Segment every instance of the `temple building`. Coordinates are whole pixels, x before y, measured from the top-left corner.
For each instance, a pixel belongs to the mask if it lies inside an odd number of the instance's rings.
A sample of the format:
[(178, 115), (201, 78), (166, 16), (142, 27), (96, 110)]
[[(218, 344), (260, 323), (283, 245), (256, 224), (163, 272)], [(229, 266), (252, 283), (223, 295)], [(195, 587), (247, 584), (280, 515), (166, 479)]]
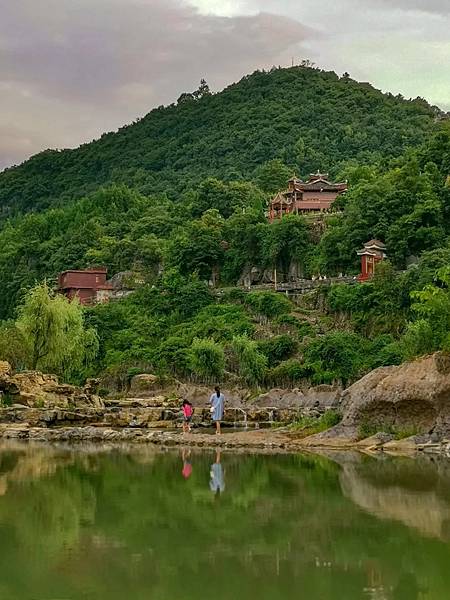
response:
[(318, 174), (311, 174), (309, 178), (306, 182), (296, 178), (289, 179), (287, 190), (279, 192), (270, 202), (268, 215), (270, 221), (280, 218), (285, 214), (312, 213), (317, 213), (326, 212), (330, 210), (332, 204), (337, 197), (347, 191), (348, 187), (347, 182), (337, 183), (333, 183), (329, 181), (328, 174), (316, 173)]
[(58, 278), (58, 291), (70, 299), (77, 297), (82, 305), (105, 302), (111, 298), (113, 291), (113, 285), (107, 281), (107, 268), (93, 268), (84, 270), (68, 270), (61, 273)]
[(373, 239), (364, 244), (364, 248), (356, 252), (361, 258), (361, 272), (358, 277), (358, 281), (363, 282), (369, 280), (374, 275), (377, 264), (386, 258), (386, 254), (385, 253), (386, 247), (383, 242)]

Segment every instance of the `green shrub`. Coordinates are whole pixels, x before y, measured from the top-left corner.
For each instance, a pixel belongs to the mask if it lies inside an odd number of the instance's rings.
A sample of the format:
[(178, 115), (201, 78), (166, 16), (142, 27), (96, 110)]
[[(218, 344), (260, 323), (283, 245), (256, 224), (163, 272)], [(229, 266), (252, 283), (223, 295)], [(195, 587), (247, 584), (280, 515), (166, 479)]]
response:
[(399, 440), (411, 437), (419, 434), (420, 433), (418, 427), (414, 426), (405, 426), (403, 427), (396, 427), (394, 430), (394, 436), (396, 440)]
[(292, 305), (288, 298), (280, 293), (267, 291), (268, 292), (251, 292), (247, 294), (245, 302), (253, 311), (267, 319), (271, 319), (280, 315), (288, 313), (292, 310)]
[(27, 348), (25, 339), (23, 335), (13, 322), (9, 321), (0, 324), (0, 359), (9, 362), (14, 370), (23, 368), (29, 361), (29, 353)]
[(212, 338), (217, 341), (226, 340), (230, 341), (236, 335), (252, 335), (254, 326), (249, 315), (243, 306), (231, 304), (214, 304), (203, 309), (198, 313), (193, 321), (191, 329), (191, 333), (193, 337), (204, 338)]
[(439, 348), (439, 337), (436, 333), (431, 322), (424, 319), (420, 319), (415, 322), (409, 324), (405, 333), (400, 342), (400, 348), (404, 357), (409, 360), (413, 359), (417, 356), (431, 353)]
[(311, 375), (311, 371), (302, 363), (294, 358), (281, 363), (277, 366), (269, 370), (267, 374), (267, 380), (272, 385), (287, 386), (296, 384), (307, 378)]
[(220, 299), (225, 303), (245, 303), (245, 301), (247, 294), (243, 289), (239, 288), (232, 288), (225, 291)]
[(272, 322), (279, 327), (281, 331), (285, 331), (291, 333), (293, 333), (300, 338), (307, 336), (313, 336), (315, 333), (313, 325), (309, 322), (301, 319), (293, 315), (285, 313), (277, 317)]
[(298, 343), (291, 336), (284, 334), (286, 335), (281, 335), (262, 341), (258, 343), (259, 350), (267, 357), (269, 365), (277, 365), (277, 364), (293, 355), (298, 350)]
[(301, 434), (304, 437), (325, 431), (339, 424), (342, 418), (340, 414), (334, 410), (330, 409), (325, 412), (321, 417), (313, 417), (309, 416), (303, 417), (291, 425), (291, 429), (296, 432)]
[(237, 360), (239, 375), (249, 384), (258, 384), (263, 382), (267, 368), (267, 357), (259, 351), (257, 343), (245, 336), (235, 336), (232, 341), (231, 348)]
[(357, 379), (364, 371), (367, 366), (367, 341), (359, 335), (347, 332), (333, 331), (311, 341), (304, 350), (305, 362), (314, 371), (313, 383), (331, 383), (336, 380), (341, 381), (344, 385), (353, 380)]
[(358, 439), (364, 439), (370, 437), (374, 435), (381, 430), (380, 429), (377, 425), (376, 425), (367, 421), (363, 421), (358, 427)]
[(129, 382), (134, 376), (139, 375), (145, 372), (146, 371), (139, 367), (130, 367), (127, 371), (126, 376)]
[(223, 377), (225, 366), (225, 355), (222, 346), (213, 340), (209, 339), (203, 339), (195, 338), (189, 350), (190, 365), (194, 374), (202, 378), (209, 380), (214, 379), (219, 380)]
[(290, 328), (296, 329), (298, 325), (299, 322), (297, 318), (290, 314), (284, 313), (280, 315), (275, 317), (273, 321), (275, 325), (284, 326)]
[(401, 426), (390, 423), (364, 420), (358, 427), (358, 439), (364, 439), (372, 436), (378, 433), (383, 433), (391, 435), (396, 440), (401, 440), (416, 435), (420, 432), (418, 427), (414, 425), (407, 425)]

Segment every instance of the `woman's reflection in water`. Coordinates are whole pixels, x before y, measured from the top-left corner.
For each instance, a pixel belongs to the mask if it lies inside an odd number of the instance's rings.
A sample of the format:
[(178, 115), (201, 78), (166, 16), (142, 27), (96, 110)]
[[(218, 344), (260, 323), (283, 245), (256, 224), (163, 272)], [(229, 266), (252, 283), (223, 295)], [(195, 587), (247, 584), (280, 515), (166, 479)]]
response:
[(221, 456), (219, 448), (216, 452), (216, 458), (215, 462), (211, 465), (210, 474), (210, 488), (213, 493), (218, 497), (225, 489), (224, 476), (224, 472), (220, 460)]

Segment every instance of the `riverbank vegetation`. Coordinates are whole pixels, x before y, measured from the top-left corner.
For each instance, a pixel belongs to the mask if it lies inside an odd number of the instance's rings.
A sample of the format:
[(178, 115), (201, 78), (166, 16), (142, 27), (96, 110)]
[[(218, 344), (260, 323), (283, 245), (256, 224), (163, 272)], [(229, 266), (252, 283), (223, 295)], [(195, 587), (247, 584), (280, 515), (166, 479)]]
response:
[[(180, 99), (179, 104), (155, 110), (139, 122), (77, 150), (42, 153), (19, 167), (0, 174), (0, 287), (0, 352), (19, 367), (44, 366), (73, 379), (100, 374), (119, 386), (133, 373), (144, 371), (209, 383), (219, 380), (250, 386), (287, 386), (339, 382), (346, 385), (375, 367), (393, 364), (433, 350), (448, 349), (450, 342), (450, 198), (450, 126), (438, 109), (419, 99), (410, 102), (336, 75), (305, 67), (254, 74), (219, 94), (200, 93)], [(62, 347), (79, 352), (71, 373), (64, 367), (69, 355), (56, 361), (30, 360), (30, 303), (45, 278), (49, 281), (64, 269), (106, 265), (110, 274), (127, 271), (139, 282), (133, 294), (122, 300), (84, 309), (71, 320), (78, 329)], [(325, 286), (294, 302), (275, 292), (246, 292), (238, 287), (243, 273), (286, 273), (293, 267), (307, 278), (316, 274), (358, 274), (357, 250), (372, 237), (386, 242), (388, 258), (370, 283)], [(295, 172), (301, 176), (319, 168), (337, 179), (349, 179), (350, 191), (339, 199), (335, 213), (314, 221), (294, 214), (270, 225), (263, 214), (268, 198)], [(42, 302), (57, 302), (48, 288)]]

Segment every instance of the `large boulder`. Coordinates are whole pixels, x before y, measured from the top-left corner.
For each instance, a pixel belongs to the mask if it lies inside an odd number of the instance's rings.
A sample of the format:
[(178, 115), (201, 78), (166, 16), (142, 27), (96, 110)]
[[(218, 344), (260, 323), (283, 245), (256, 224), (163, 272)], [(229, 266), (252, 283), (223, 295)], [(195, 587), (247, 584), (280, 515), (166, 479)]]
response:
[(393, 430), (401, 433), (410, 431), (419, 434), (432, 434), (439, 439), (450, 435), (450, 355), (439, 352), (398, 366), (382, 367), (371, 372), (343, 392), (341, 404), (343, 419), (339, 425), (327, 431), (308, 438), (304, 442), (309, 445), (322, 445), (339, 446), (353, 443), (363, 436), (365, 432)]
[(443, 419), (450, 417), (450, 356), (442, 353), (438, 353), (395, 367), (383, 367), (373, 371), (354, 384), (344, 392), (342, 402), (344, 417), (342, 423), (345, 428), (366, 424), (372, 426), (381, 425), (402, 428), (413, 428), (425, 432), (431, 430)]
[(161, 384), (159, 377), (153, 374), (139, 374), (132, 377), (130, 384), (130, 391), (132, 394), (139, 393), (153, 393), (161, 390), (162, 385)]

